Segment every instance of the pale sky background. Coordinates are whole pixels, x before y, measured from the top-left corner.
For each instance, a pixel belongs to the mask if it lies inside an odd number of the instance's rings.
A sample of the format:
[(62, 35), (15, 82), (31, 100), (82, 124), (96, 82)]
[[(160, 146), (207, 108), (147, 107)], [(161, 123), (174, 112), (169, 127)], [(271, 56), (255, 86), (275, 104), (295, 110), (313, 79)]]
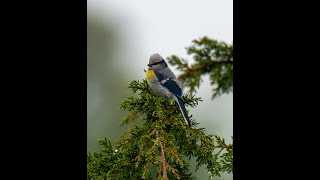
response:
[[(119, 68), (133, 76), (119, 83), (123, 88), (127, 88), (129, 81), (140, 79), (142, 80), (145, 76), (143, 69), (147, 69), (148, 60), (151, 54), (158, 53), (165, 58), (174, 54), (187, 59), (192, 64), (192, 57), (187, 55), (185, 47), (190, 46), (193, 40), (204, 36), (231, 44), (233, 41), (233, 0), (126, 0), (87, 0), (88, 13), (88, 17), (93, 17), (100, 20), (98, 22), (107, 22), (117, 27), (118, 39), (118, 45), (122, 51), (117, 57), (118, 61), (113, 61), (111, 65), (115, 68)], [(223, 95), (211, 101), (212, 94), (208, 76), (206, 76), (196, 96), (200, 97), (204, 100), (194, 109), (190, 108), (189, 113), (200, 123), (197, 127), (205, 127), (207, 134), (215, 134), (225, 138), (227, 143), (231, 143), (231, 136), (233, 136), (233, 94)], [(99, 98), (93, 94), (97, 90), (88, 87), (88, 126), (91, 122), (90, 115), (98, 105)], [(223, 175), (223, 179), (232, 179), (232, 175)], [(180, 72), (171, 67), (174, 73), (178, 75)]]
[(136, 62), (130, 66), (125, 65), (126, 61), (119, 61), (119, 65), (124, 65), (123, 68), (131, 68), (128, 70), (137, 71), (139, 75), (144, 76), (143, 71), (137, 69), (145, 67), (150, 55), (156, 52), (165, 57), (175, 54), (183, 57), (187, 57), (185, 47), (191, 45), (191, 40), (201, 37), (205, 35), (214, 39), (224, 41), (231, 44), (233, 40), (233, 0), (88, 0), (87, 3), (89, 17), (91, 13), (97, 15), (104, 21), (108, 21), (117, 26), (120, 27), (121, 39), (126, 52), (123, 58)]

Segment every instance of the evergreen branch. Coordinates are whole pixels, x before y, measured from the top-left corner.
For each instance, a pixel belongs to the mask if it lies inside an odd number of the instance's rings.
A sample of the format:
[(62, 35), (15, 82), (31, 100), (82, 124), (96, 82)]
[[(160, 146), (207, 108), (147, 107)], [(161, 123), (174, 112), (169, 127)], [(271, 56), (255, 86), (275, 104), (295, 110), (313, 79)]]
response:
[(199, 88), (202, 81), (201, 76), (208, 74), (210, 75), (210, 84), (213, 86), (212, 91), (213, 91), (212, 100), (216, 97), (225, 93), (229, 93), (233, 91), (233, 46), (227, 44), (223, 42), (219, 42), (211, 39), (207, 37), (203, 37), (198, 40), (194, 40), (192, 45), (186, 48), (188, 54), (193, 56), (195, 63), (189, 67), (188, 61), (175, 55), (172, 55), (166, 59), (168, 59), (168, 63), (176, 67), (176, 69), (183, 72), (177, 77), (182, 83), (183, 87), (188, 87), (190, 93), (196, 92), (196, 89)]
[(218, 159), (218, 157), (220, 154), (225, 148), (221, 148), (217, 154), (215, 154), (216, 159)]
[(151, 163), (147, 163), (147, 164), (144, 169), (144, 171), (142, 176), (143, 180), (145, 176), (148, 171), (150, 164)]
[[(178, 107), (172, 106), (172, 103), (160, 97), (154, 95), (147, 83), (144, 79), (142, 82), (134, 81), (130, 84), (130, 88), (135, 92), (139, 92), (139, 96), (126, 98), (121, 104), (122, 109), (129, 109), (132, 113), (127, 116), (129, 118), (127, 122), (135, 123), (139, 118), (143, 121), (140, 127), (131, 125), (127, 136), (122, 136), (117, 142), (114, 149), (107, 139), (99, 140), (100, 144), (104, 146), (102, 150), (92, 155), (88, 154), (88, 179), (92, 178), (113, 179), (146, 179), (151, 180), (153, 175), (158, 179), (192, 179), (190, 171), (187, 162), (180, 157), (184, 156), (195, 157), (197, 162), (196, 169), (200, 166), (207, 165), (207, 169), (211, 173), (210, 177), (215, 176), (220, 176), (220, 172), (228, 171), (228, 173), (232, 172), (232, 145), (226, 145), (222, 137), (211, 135), (206, 135), (203, 128), (196, 128), (196, 122), (192, 119), (193, 128), (190, 129), (185, 122)], [(200, 99), (194, 96), (186, 95), (185, 99), (188, 101), (191, 107), (195, 107)], [(156, 174), (152, 174), (150, 168), (157, 166), (158, 169)], [(216, 148), (222, 148), (217, 154), (214, 152)], [(228, 151), (222, 154), (224, 148)]]
[(209, 72), (214, 66), (218, 65), (229, 64), (233, 64), (233, 61), (229, 60), (225, 61), (210, 61), (205, 63), (204, 65), (198, 66), (191, 68), (187, 68), (187, 70), (178, 76), (178, 79), (182, 81), (188, 77), (192, 74), (202, 74), (206, 72)]
[[(233, 148), (232, 144), (226, 144), (223, 138), (215, 135), (206, 135), (203, 128), (196, 128), (197, 122), (190, 117), (191, 123), (193, 128), (189, 128), (185, 122), (178, 107), (173, 103), (155, 95), (148, 85), (145, 79), (142, 81), (132, 81), (128, 86), (137, 96), (132, 96), (127, 98), (121, 102), (120, 108), (124, 110), (129, 110), (130, 114), (126, 116), (122, 119), (121, 125), (130, 124), (126, 133), (120, 137), (113, 148), (110, 140), (106, 138), (98, 141), (104, 147), (101, 151), (87, 154), (87, 178), (104, 179), (162, 179), (166, 180), (171, 179), (193, 179), (188, 162), (181, 157), (196, 157), (196, 171), (201, 165), (206, 165), (211, 178), (215, 176), (220, 176), (221, 172), (233, 173)], [(194, 58), (196, 63), (189, 67), (187, 60), (178, 57), (173, 55), (169, 60), (170, 64), (178, 66), (177, 68), (183, 72), (178, 77), (186, 87), (190, 87), (190, 93), (186, 93), (184, 97), (189, 107), (196, 107), (201, 99), (191, 94), (200, 84), (202, 75), (206, 74), (210, 74), (211, 85), (215, 85), (213, 97), (215, 96), (232, 91), (233, 57), (232, 58), (233, 51), (232, 46), (204, 37), (193, 41), (194, 45), (188, 48), (188, 54), (194, 54)], [(138, 120), (141, 120), (141, 125), (136, 125)], [(154, 168), (158, 168), (156, 172), (150, 171)]]
[(168, 168), (169, 170), (170, 168), (170, 171), (174, 174), (177, 179), (181, 179), (180, 178), (179, 174), (178, 174), (176, 169), (171, 166), (170, 164), (166, 163), (166, 164)]

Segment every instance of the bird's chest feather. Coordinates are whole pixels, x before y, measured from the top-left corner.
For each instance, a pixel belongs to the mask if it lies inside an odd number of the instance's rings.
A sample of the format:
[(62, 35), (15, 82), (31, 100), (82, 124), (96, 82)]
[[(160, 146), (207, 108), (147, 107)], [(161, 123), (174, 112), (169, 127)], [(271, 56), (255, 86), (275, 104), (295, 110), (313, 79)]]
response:
[(149, 83), (154, 81), (156, 77), (154, 70), (148, 70), (146, 73), (146, 78)]

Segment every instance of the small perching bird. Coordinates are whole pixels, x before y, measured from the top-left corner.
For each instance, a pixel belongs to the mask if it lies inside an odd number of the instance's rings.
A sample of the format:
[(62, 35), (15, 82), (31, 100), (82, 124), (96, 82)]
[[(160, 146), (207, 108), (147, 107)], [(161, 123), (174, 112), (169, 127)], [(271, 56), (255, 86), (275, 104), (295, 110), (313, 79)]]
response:
[(191, 128), (191, 124), (185, 107), (185, 98), (184, 100), (181, 84), (174, 74), (170, 69), (164, 59), (158, 54), (152, 54), (149, 60), (148, 69), (146, 73), (146, 78), (149, 85), (152, 90), (157, 94), (163, 97), (170, 99), (174, 98), (177, 103), (179, 106), (183, 117)]

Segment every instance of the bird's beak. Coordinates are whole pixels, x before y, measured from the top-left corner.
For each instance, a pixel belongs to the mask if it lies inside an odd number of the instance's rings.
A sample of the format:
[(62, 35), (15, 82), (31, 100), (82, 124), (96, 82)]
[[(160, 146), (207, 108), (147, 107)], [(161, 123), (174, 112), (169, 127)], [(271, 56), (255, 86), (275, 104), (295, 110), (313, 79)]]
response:
[(147, 64), (147, 66), (151, 67), (153, 65)]

